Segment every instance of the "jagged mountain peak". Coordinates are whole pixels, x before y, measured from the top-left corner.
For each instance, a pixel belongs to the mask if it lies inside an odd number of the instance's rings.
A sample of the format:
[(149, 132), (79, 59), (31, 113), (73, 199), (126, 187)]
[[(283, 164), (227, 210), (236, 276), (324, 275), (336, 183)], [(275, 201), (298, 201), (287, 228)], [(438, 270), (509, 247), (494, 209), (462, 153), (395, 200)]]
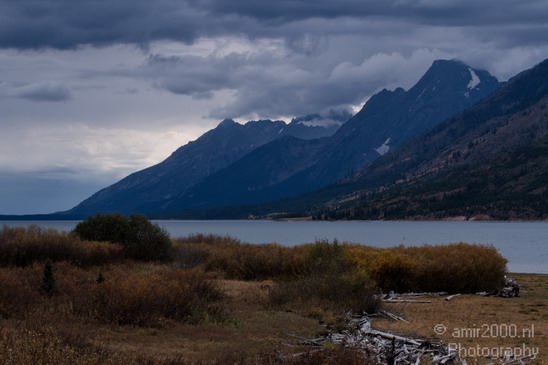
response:
[(410, 93), (417, 93), (420, 95), (427, 90), (435, 91), (439, 91), (444, 89), (464, 93), (466, 97), (470, 97), (470, 93), (479, 91), (483, 88), (491, 88), (499, 84), (498, 80), (488, 72), (484, 70), (474, 68), (459, 60), (436, 60), (414, 87), (409, 90)]
[(219, 123), (217, 127), (228, 127), (236, 125), (240, 124), (234, 121), (234, 120), (229, 118), (225, 118)]
[[(397, 147), (404, 142), (467, 108), (499, 87), (497, 80), (484, 71), (476, 70), (456, 60), (440, 60), (435, 62), (417, 84), (407, 91), (402, 88), (383, 90), (369, 99), (361, 111), (339, 126), (340, 121), (350, 116), (346, 113), (324, 112), (295, 118), (289, 123), (264, 119), (241, 124), (227, 118), (195, 141), (180, 148), (162, 163), (134, 174), (91, 197), (68, 213), (77, 214), (92, 214), (99, 211), (116, 211), (127, 213), (163, 214), (169, 212), (183, 211), (189, 207), (222, 206), (220, 195), (236, 197), (231, 203), (245, 204), (282, 198), (311, 190), (335, 182)], [(331, 133), (327, 131), (326, 122), (336, 122)]]

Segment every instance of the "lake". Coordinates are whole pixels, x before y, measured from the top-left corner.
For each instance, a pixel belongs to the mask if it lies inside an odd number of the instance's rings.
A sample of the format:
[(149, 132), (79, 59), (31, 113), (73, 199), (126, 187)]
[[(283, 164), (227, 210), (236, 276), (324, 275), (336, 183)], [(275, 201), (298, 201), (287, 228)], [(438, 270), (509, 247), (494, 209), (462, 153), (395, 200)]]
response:
[[(285, 245), (292, 245), (310, 242), (320, 239), (347, 241), (381, 247), (389, 247), (402, 244), (407, 246), (414, 245), (460, 242), (491, 244), (509, 261), (508, 268), (510, 272), (535, 273), (548, 273), (548, 222), (482, 222), (418, 221), (339, 221), (335, 222), (317, 221), (223, 221), (186, 221), (166, 220), (156, 222), (170, 233), (172, 237), (183, 236), (194, 233), (229, 235), (246, 242), (261, 244), (275, 242)], [(72, 230), (77, 223), (76, 221), (6, 221), (0, 223), (12, 226), (27, 226), (32, 224), (64, 230)]]

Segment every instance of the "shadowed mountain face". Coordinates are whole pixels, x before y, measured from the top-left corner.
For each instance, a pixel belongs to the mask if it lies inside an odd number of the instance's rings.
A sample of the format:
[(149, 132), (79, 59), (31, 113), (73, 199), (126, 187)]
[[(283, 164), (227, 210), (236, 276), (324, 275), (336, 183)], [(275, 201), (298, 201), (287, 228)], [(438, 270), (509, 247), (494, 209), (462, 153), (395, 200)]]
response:
[(499, 82), (486, 71), (473, 69), (458, 61), (437, 60), (409, 92), (399, 88), (393, 91), (383, 90), (370, 98), (362, 110), (341, 127), (330, 140), (326, 149), (317, 163), (299, 176), (290, 185), (301, 183), (318, 188), (337, 181), (397, 147), (411, 138), (433, 127), (489, 95), (499, 87)]
[(223, 206), (257, 203), (265, 201), (265, 197), (272, 199), (282, 198), (293, 194), (283, 190), (279, 191), (275, 189), (280, 181), (283, 181), (297, 172), (309, 166), (317, 154), (324, 147), (325, 139), (319, 139), (307, 141), (287, 136), (278, 139), (255, 150), (228, 167), (209, 176), (180, 197), (172, 200), (166, 208), (166, 212), (173, 213), (180, 211), (180, 207), (187, 209), (199, 209)]
[[(301, 144), (301, 154), (293, 158), (294, 164), (275, 165), (269, 164), (272, 154), (265, 154), (263, 149), (251, 152), (252, 158), (247, 159), (246, 171), (260, 170), (260, 166), (272, 166), (271, 174), (287, 177), (285, 179), (269, 180), (268, 184), (259, 184), (251, 177), (240, 173), (242, 161), (238, 162), (238, 168), (233, 170), (231, 165), (222, 171), (222, 178), (214, 174), (189, 191), (187, 195), (175, 199), (170, 205), (170, 209), (173, 214), (188, 209), (250, 204), (270, 201), (302, 194), (335, 182), (341, 179), (400, 145), (420, 133), (431, 128), (451, 116), (489, 95), (499, 87), (499, 82), (485, 71), (475, 70), (458, 61), (436, 61), (414, 87), (407, 92), (400, 88), (393, 91), (384, 90), (372, 97), (360, 112), (343, 124), (333, 136), (324, 140), (323, 146), (311, 148), (308, 152), (302, 153), (311, 144)], [(288, 158), (298, 141), (286, 141), (284, 157)], [(231, 181), (231, 184), (223, 185), (223, 181)]]
[(223, 121), (218, 127), (176, 151), (162, 163), (136, 173), (97, 193), (70, 211), (69, 214), (92, 214), (99, 212), (115, 211), (125, 213), (140, 212), (151, 216), (174, 217), (188, 210), (259, 203), (299, 195), (338, 181), (396, 148), (418, 134), (433, 127), (489, 95), (499, 87), (499, 82), (485, 71), (473, 69), (458, 61), (436, 61), (418, 83), (408, 91), (399, 88), (393, 91), (384, 90), (370, 98), (361, 111), (339, 127), (342, 118), (320, 118), (317, 114), (294, 119), (291, 123), (260, 121), (240, 125), (230, 120)]
[[(499, 219), (523, 218), (528, 219), (542, 219), (548, 217), (548, 139), (548, 59), (530, 70), (525, 71), (510, 80), (497, 92), (478, 104), (374, 162), (351, 177), (344, 183), (325, 190), (319, 200), (326, 202), (319, 211), (332, 218), (400, 219), (413, 217), (438, 218), (457, 216), (489, 216)], [(315, 201), (314, 197), (309, 197), (309, 201)]]
[(72, 215), (89, 215), (98, 212), (145, 213), (151, 210), (162, 210), (162, 206), (177, 196), (181, 195), (205, 177), (233, 163), (255, 149), (280, 137), (296, 135), (304, 139), (308, 139), (329, 136), (336, 131), (332, 128), (325, 128), (321, 125), (307, 126), (297, 122), (288, 125), (282, 121), (275, 121), (265, 120), (248, 122), (244, 126), (226, 118), (216, 128), (206, 133), (196, 140), (178, 149), (169, 157), (159, 164), (132, 174), (118, 182), (98, 192), (66, 213)]

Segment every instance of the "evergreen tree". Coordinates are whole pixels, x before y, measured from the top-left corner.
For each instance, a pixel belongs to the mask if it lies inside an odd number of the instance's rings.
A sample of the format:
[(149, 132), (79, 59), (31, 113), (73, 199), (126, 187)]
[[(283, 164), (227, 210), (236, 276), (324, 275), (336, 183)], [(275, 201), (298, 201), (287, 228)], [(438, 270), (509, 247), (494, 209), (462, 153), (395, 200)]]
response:
[(42, 280), (41, 285), (40, 287), (42, 291), (48, 295), (52, 294), (55, 288), (55, 280), (53, 270), (53, 266), (52, 262), (48, 259), (44, 264)]

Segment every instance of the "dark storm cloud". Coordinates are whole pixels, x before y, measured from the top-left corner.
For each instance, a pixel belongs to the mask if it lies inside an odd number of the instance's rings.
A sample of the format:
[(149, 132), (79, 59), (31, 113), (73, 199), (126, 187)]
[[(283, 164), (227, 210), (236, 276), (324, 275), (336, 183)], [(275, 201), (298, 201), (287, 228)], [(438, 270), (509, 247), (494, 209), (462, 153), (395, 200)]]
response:
[[(286, 22), (311, 18), (364, 17), (382, 17), (389, 18), (394, 17), (411, 19), (427, 24), (464, 25), (477, 24), (478, 19), (489, 24), (512, 21), (544, 21), (547, 9), (546, 1), (538, 0), (522, 1), (518, 2), (511, 0), (483, 1), (467, 0), (369, 0), (344, 0), (340, 1), (326, 0), (291, 0), (269, 1), (237, 0), (230, 1), (218, 0), (200, 0), (191, 2), (216, 14), (236, 14), (268, 21)], [(507, 11), (513, 8), (513, 12)]]
[(130, 72), (123, 71), (119, 73), (130, 77), (146, 77), (158, 87), (173, 93), (191, 96), (196, 99), (211, 97), (217, 92), (227, 90), (232, 91), (232, 98), (228, 98), (223, 105), (219, 105), (210, 111), (209, 117), (221, 119), (227, 117), (251, 117), (255, 115), (272, 118), (280, 116), (292, 116), (318, 112), (331, 108), (346, 108), (363, 102), (366, 97), (380, 88), (387, 86), (407, 86), (417, 81), (416, 75), (422, 73), (433, 60), (444, 56), (443, 54), (423, 49), (414, 52), (406, 57), (398, 53), (381, 53), (354, 63), (337, 60), (325, 64), (319, 61), (313, 62), (305, 55), (289, 55), (277, 49), (266, 49), (259, 52), (232, 53), (224, 56), (213, 54), (205, 56), (175, 56), (165, 57), (158, 55), (150, 56), (146, 65)]
[[(249, 37), (285, 37), (289, 39), (299, 38), (298, 27), (284, 27), (312, 19), (341, 19), (335, 23), (340, 32), (356, 32), (356, 27), (349, 28), (345, 19), (378, 20), (437, 26), (480, 26), (515, 25), (534, 26), (545, 25), (548, 14), (548, 3), (543, 0), (484, 0), (368, 0), (288, 0), (268, 1), (246, 0), (191, 0), (181, 1), (119, 0), (115, 1), (79, 0), (1, 0), (0, 5), (0, 48), (33, 49), (45, 47), (64, 49), (85, 45), (107, 45), (121, 43), (135, 44), (146, 47), (153, 40), (174, 40), (190, 43), (200, 36), (245, 35)], [(308, 28), (306, 34), (321, 34), (326, 30), (319, 28)], [(506, 34), (505, 29), (499, 29), (499, 34)], [(391, 32), (388, 25), (382, 31)]]
[[(268, 48), (254, 52), (237, 50), (229, 53), (218, 54), (173, 56), (159, 51), (150, 56), (142, 67), (121, 68), (113, 72), (133, 78), (145, 79), (156, 87), (178, 95), (187, 95), (196, 100), (211, 100), (220, 91), (230, 91), (232, 98), (214, 106), (208, 116), (217, 118), (240, 117), (254, 113), (265, 117), (315, 112), (331, 107), (346, 107), (357, 104), (382, 87), (410, 86), (436, 57), (455, 57), (469, 59), (479, 66), (492, 69), (494, 55), (502, 56), (507, 49), (546, 46), (544, 34), (548, 34), (548, 3), (544, 0), (366, 0), (288, 0), (268, 1), (246, 0), (157, 0), (99, 0), (0, 0), (0, 47), (20, 49), (71, 49), (89, 45), (106, 46), (117, 44), (136, 44), (148, 53), (154, 41), (175, 41), (194, 45), (205, 37), (214, 39), (223, 37), (244, 38), (254, 46), (263, 41), (280, 41), (275, 50)], [(60, 85), (33, 85), (17, 93), (18, 97), (38, 101), (65, 101), (71, 98), (70, 90)], [(504, 73), (511, 73), (516, 70), (504, 65)], [(468, 49), (485, 51), (470, 55)], [(505, 64), (513, 63), (514, 53)], [(536, 53), (531, 59), (542, 58)]]
[(12, 96), (17, 98), (40, 102), (62, 102), (70, 100), (72, 97), (70, 90), (64, 85), (56, 83), (34, 83), (15, 88), (13, 91)]
[(83, 0), (78, 1), (64, 0), (1, 0), (0, 5), (0, 46), (4, 48), (29, 49), (47, 47), (66, 49), (88, 44), (100, 46), (121, 43), (129, 43), (145, 46), (151, 41), (162, 39), (176, 39), (182, 41), (192, 41), (199, 24), (203, 17), (195, 12), (199, 10), (190, 8), (184, 2), (136, 0), (109, 1)]
[[(126, 174), (158, 162), (183, 143), (197, 137), (216, 123), (212, 118), (279, 118), (357, 108), (371, 95), (382, 88), (411, 87), (436, 58), (459, 58), (474, 67), (487, 69), (504, 80), (544, 59), (548, 54), (548, 0), (65, 0), (0, 0), (0, 107), (2, 111), (0, 141), (0, 213), (32, 213), (38, 205), (46, 211), (66, 209), (100, 187), (108, 185)], [(99, 181), (98, 176), (108, 176), (87, 193), (78, 187), (90, 181)], [(65, 197), (78, 189), (74, 202), (64, 201), (53, 190)], [(50, 201), (40, 201), (32, 194), (41, 190), (40, 197), (55, 197)]]

